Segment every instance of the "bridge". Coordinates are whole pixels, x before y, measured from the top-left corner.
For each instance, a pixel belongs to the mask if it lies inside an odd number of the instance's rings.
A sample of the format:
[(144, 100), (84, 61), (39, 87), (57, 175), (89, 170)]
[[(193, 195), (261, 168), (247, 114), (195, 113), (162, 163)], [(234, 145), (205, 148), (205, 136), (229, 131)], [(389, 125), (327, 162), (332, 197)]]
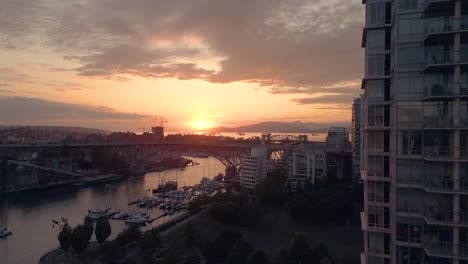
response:
[[(263, 144), (258, 141), (234, 142), (198, 142), (172, 141), (158, 141), (156, 142), (130, 142), (96, 143), (56, 144), (34, 144), (0, 145), (0, 159), (9, 161), (9, 164), (21, 165), (35, 171), (41, 171), (41, 175), (46, 175), (46, 178), (55, 179), (59, 176), (67, 176), (66, 172), (70, 172), (69, 177), (77, 179), (70, 174), (77, 171), (77, 162), (86, 159), (90, 157), (102, 155), (118, 156), (120, 163), (125, 164), (129, 171), (137, 174), (144, 173), (144, 164), (154, 156), (164, 156), (171, 152), (175, 156), (192, 156), (190, 154), (211, 156), (219, 160), (226, 168), (225, 175), (228, 176), (236, 175), (244, 155), (250, 154), (251, 149), (257, 147), (265, 147), (268, 151), (268, 156), (270, 160), (281, 160), (286, 158), (287, 154), (291, 152), (296, 146), (289, 143), (277, 143)], [(32, 160), (36, 163), (40, 163), (42, 166), (26, 166), (26, 163), (12, 163), (12, 161), (24, 161), (28, 162)], [(32, 182), (37, 182), (34, 178), (15, 176), (19, 179), (31, 179)], [(48, 169), (53, 167), (55, 171)], [(66, 179), (60, 178), (61, 182)]]

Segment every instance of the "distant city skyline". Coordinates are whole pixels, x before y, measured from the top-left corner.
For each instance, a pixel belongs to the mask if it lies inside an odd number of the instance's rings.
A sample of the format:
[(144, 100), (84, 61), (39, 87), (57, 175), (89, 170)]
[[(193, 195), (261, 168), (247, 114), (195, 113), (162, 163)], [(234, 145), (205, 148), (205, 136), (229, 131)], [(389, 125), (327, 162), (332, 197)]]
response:
[(267, 121), (295, 121), (327, 123), (350, 122), (352, 100), (359, 95), (363, 64), (363, 52), (359, 46), (364, 17), (360, 0), (281, 1), (277, 0), (235, 1), (206, 0), (202, 1), (89, 1), (2, 0), (0, 6), (0, 125), (56, 125), (90, 127), (116, 131), (135, 131), (152, 126), (155, 115), (164, 117), (169, 130), (200, 130), (220, 126), (235, 127)]

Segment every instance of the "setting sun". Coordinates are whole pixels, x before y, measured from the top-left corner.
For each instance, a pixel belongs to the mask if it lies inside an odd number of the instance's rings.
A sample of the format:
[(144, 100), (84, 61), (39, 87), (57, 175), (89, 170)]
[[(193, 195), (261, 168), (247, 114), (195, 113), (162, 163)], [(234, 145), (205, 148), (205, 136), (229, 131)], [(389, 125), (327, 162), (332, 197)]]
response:
[(197, 130), (203, 130), (211, 127), (211, 123), (209, 121), (202, 119), (196, 119), (198, 120), (194, 120), (190, 123), (191, 127)]

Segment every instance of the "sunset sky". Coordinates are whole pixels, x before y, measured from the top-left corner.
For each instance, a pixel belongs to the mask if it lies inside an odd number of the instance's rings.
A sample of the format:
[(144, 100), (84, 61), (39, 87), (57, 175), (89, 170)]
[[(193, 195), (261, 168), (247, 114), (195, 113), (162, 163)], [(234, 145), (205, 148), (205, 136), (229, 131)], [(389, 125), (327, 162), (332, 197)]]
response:
[(362, 0), (98, 0), (0, 0), (0, 125), (40, 124), (45, 125), (70, 125), (101, 128), (111, 130), (138, 130), (151, 127), (155, 116), (162, 116), (167, 122), (168, 130), (186, 131), (198, 127), (237, 126), (266, 121), (335, 122), (350, 121), (352, 99), (360, 93), (360, 80), (363, 74), (363, 51), (360, 47), (364, 13)]

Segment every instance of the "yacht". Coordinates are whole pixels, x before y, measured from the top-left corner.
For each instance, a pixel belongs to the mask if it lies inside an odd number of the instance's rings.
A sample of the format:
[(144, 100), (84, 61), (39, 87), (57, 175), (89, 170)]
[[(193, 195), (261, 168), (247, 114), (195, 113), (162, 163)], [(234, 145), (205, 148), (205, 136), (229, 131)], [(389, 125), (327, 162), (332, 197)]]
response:
[(7, 228), (3, 226), (1, 227), (0, 228), (0, 238), (4, 238), (12, 234), (12, 232), (7, 229)]

